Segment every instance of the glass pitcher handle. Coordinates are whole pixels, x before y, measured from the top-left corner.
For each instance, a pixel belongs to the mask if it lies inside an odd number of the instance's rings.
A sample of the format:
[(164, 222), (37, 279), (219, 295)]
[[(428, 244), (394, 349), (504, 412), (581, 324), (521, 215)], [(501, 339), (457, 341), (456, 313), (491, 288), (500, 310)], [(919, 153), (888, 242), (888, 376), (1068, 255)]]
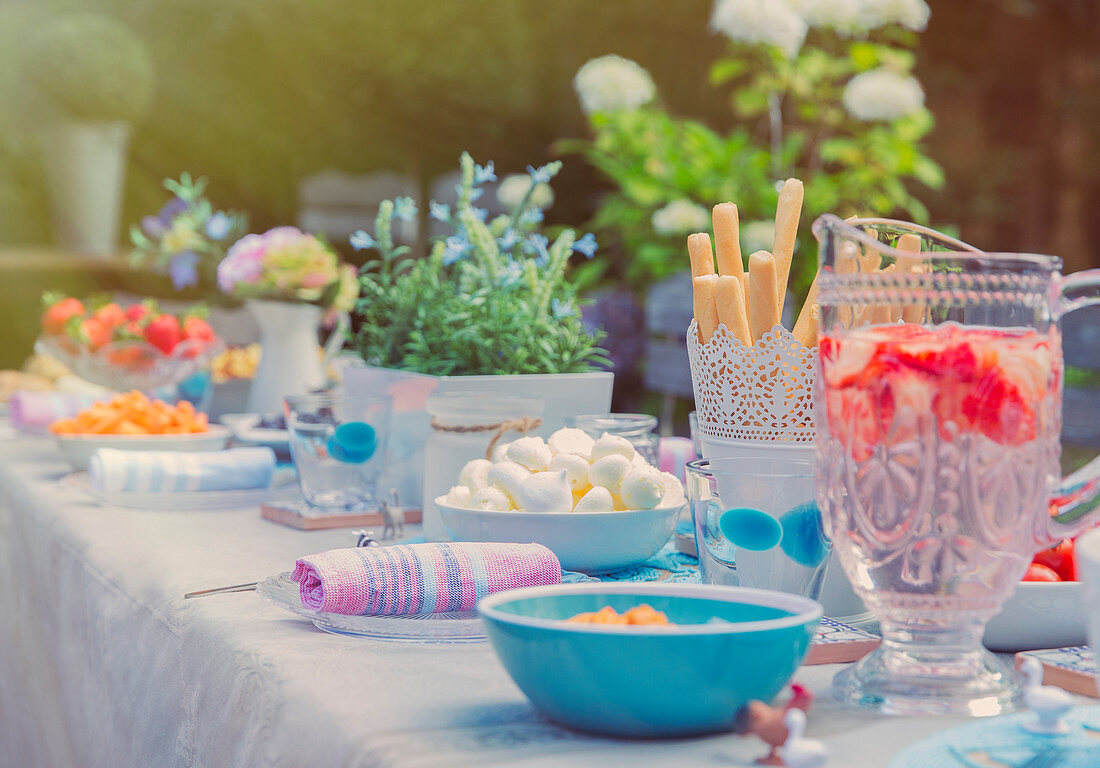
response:
[[(1100, 507), (1096, 503), (1100, 495), (1100, 455), (1081, 468), (1056, 483), (1050, 506), (1051, 514), (1045, 518), (1045, 525), (1040, 534), (1040, 545), (1052, 544), (1063, 538), (1074, 536), (1086, 528), (1100, 521)], [(1054, 287), (1060, 295), (1056, 312), (1059, 317), (1078, 309), (1100, 304), (1100, 269), (1090, 269), (1061, 277)]]

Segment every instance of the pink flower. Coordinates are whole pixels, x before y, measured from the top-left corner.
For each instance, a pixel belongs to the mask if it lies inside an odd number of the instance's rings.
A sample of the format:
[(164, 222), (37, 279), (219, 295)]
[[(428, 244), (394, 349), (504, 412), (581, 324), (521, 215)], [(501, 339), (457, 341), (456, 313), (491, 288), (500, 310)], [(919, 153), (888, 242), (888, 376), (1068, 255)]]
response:
[(218, 283), (223, 292), (230, 293), (238, 283), (256, 284), (263, 274), (263, 261), (266, 249), (266, 244), (263, 236), (250, 233), (234, 244), (218, 267)]
[(322, 288), (332, 282), (330, 276), (322, 272), (315, 271), (306, 274), (301, 281), (301, 287), (308, 289)]

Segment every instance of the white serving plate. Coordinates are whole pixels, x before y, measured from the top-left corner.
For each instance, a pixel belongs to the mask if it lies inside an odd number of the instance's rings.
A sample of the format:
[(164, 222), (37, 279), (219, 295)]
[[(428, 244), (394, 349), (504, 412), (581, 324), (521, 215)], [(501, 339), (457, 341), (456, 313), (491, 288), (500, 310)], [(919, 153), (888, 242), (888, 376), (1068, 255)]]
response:
[(671, 538), (677, 519), (686, 504), (637, 511), (545, 513), (487, 511), (458, 508), (444, 503), (445, 495), (435, 499), (449, 535), (456, 541), (479, 542), (540, 543), (550, 549), (558, 558), (564, 570), (588, 573), (604, 573), (639, 563), (656, 554)]
[(1006, 602), (1001, 612), (988, 623), (983, 641), (990, 650), (1008, 652), (1086, 645), (1087, 641), (1086, 619), (1081, 582), (1020, 582), (1015, 592)]
[(269, 447), (277, 451), (289, 451), (289, 430), (284, 430), (256, 427), (263, 417), (259, 414), (237, 413), (239, 414), (224, 414), (219, 419), (222, 424), (228, 426), (237, 442), (244, 444)]
[(208, 432), (182, 435), (56, 435), (57, 445), (65, 459), (77, 470), (86, 470), (89, 462), (96, 450), (103, 448), (138, 451), (150, 451), (203, 452), (223, 450), (227, 445), (231, 435), (227, 427), (220, 425), (210, 425)]
[(298, 488), (296, 476), (292, 467), (281, 467), (276, 469), (270, 486), (263, 488), (211, 491), (160, 492), (100, 491), (92, 488), (87, 471), (74, 472), (60, 479), (59, 485), (63, 488), (86, 495), (105, 505), (131, 509), (154, 511), (212, 511), (256, 507), (272, 499), (298, 496)]
[(476, 611), (414, 615), (380, 616), (347, 615), (314, 611), (302, 605), (299, 586), (287, 571), (259, 582), (256, 589), (259, 594), (283, 608), (312, 622), (319, 629), (334, 634), (402, 642), (459, 643), (486, 641), (485, 627)]

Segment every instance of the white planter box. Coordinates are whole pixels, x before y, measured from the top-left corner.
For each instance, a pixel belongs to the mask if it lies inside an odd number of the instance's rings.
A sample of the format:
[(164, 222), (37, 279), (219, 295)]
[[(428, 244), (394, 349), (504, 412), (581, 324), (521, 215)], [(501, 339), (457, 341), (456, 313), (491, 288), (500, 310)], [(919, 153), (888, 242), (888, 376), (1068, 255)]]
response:
[(493, 392), (541, 397), (544, 401), (543, 425), (536, 433), (544, 437), (564, 425), (568, 416), (587, 413), (606, 413), (610, 410), (613, 380), (612, 372), (596, 372), (569, 374), (534, 374), (455, 376), (433, 376), (405, 371), (366, 366), (352, 362), (343, 368), (344, 387), (348, 393), (367, 394), (388, 394), (395, 400), (389, 445), (389, 466), (382, 482), (388, 484), (380, 491), (385, 494), (391, 486), (399, 491), (402, 507), (421, 509), (425, 445), (431, 429), (426, 403), (428, 396), (435, 393), (466, 392)]

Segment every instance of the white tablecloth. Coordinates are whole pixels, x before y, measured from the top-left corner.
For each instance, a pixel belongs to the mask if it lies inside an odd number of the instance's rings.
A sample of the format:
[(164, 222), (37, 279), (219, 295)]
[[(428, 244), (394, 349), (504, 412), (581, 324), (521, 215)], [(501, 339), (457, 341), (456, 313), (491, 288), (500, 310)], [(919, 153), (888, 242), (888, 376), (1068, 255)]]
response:
[[(252, 581), (289, 569), (299, 555), (352, 544), (348, 531), (299, 532), (262, 520), (257, 509), (210, 512), (157, 512), (101, 508), (56, 483), (68, 471), (48, 440), (0, 438), (0, 766), (13, 768), (223, 766), (393, 766), (398, 767), (496, 765), (547, 766), (746, 766), (764, 751), (760, 742), (730, 735), (674, 742), (626, 742), (587, 737), (557, 727), (538, 715), (510, 680), (487, 644), (445, 646), (392, 643), (329, 635), (250, 592), (184, 601), (181, 595), (191, 590)], [(899, 748), (954, 723), (950, 720), (878, 718), (839, 710), (825, 697), (835, 667), (808, 667), (795, 676), (823, 697), (811, 715), (810, 733), (830, 745), (833, 766), (881, 768)], [(670, 698), (678, 697), (674, 680), (668, 680)], [(653, 674), (661, 675), (660, 659), (654, 659)]]

